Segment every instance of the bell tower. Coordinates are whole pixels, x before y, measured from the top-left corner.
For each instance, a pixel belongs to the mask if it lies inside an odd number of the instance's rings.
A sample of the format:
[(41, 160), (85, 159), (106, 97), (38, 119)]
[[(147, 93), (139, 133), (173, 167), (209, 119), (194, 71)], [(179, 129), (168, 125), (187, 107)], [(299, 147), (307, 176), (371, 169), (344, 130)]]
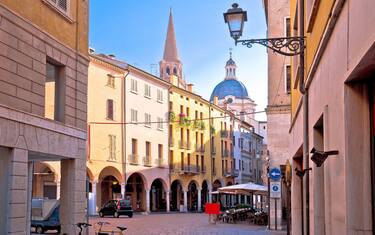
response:
[(178, 82), (177, 86), (186, 89), (186, 83), (182, 77), (182, 64), (179, 58), (178, 54), (175, 34), (174, 27), (172, 11), (170, 10), (168, 27), (166, 40), (165, 42), (163, 58), (159, 63), (160, 69), (160, 78), (168, 82), (173, 83), (172, 79), (171, 81), (172, 76), (177, 78)]

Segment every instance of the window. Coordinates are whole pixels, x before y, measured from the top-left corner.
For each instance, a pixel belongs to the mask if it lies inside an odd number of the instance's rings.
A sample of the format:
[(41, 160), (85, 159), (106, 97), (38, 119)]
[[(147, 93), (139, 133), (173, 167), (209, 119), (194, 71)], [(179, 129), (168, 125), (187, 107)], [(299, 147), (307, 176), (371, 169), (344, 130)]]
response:
[(285, 70), (286, 70), (285, 73), (286, 93), (289, 94), (291, 93), (291, 67), (290, 65), (286, 65)]
[(162, 144), (158, 144), (158, 158), (161, 159), (163, 158), (163, 145)]
[(105, 118), (112, 120), (114, 120), (114, 101), (111, 99), (107, 99), (107, 117)]
[(169, 109), (172, 113), (173, 111), (173, 102), (170, 101), (169, 104)]
[(190, 111), (189, 107), (186, 107), (186, 116), (189, 117), (190, 115)]
[(287, 37), (291, 37), (291, 31), (290, 18), (288, 17), (286, 18), (285, 19), (285, 36)]
[(132, 79), (131, 80), (131, 92), (136, 93), (137, 95), (138, 91), (138, 82), (136, 80)]
[(69, 6), (69, 0), (47, 0), (49, 4), (50, 3), (53, 6), (58, 10), (66, 14), (68, 14)]
[(147, 127), (151, 127), (151, 114), (145, 113), (145, 124), (143, 124)]
[(151, 155), (151, 143), (147, 141), (146, 142), (146, 146), (145, 144), (146, 149), (145, 153), (146, 151), (146, 157), (150, 157)]
[(112, 75), (111, 74), (107, 74), (107, 86), (112, 87), (110, 88), (115, 88), (115, 77)]
[(233, 138), (232, 141), (234, 147), (235, 145), (236, 139), (234, 134), (232, 138)]
[(163, 118), (158, 117), (157, 120), (157, 129), (159, 130), (163, 130)]
[(136, 155), (138, 153), (137, 144), (137, 139), (134, 139), (133, 137), (132, 142), (132, 149), (131, 150), (133, 155)]
[(138, 122), (138, 114), (137, 110), (131, 109), (131, 122), (136, 123)]
[(159, 89), (157, 91), (157, 101), (162, 103), (163, 101), (163, 91)]
[(167, 66), (166, 71), (167, 75), (170, 75), (170, 68), (168, 67)]
[(114, 135), (109, 135), (109, 158), (108, 160), (112, 161), (116, 160), (116, 136)]
[(175, 67), (174, 66), (173, 71), (174, 75), (177, 75), (177, 68)]
[(144, 92), (144, 96), (148, 98), (151, 98), (151, 86), (147, 84), (145, 84)]
[(63, 97), (65, 85), (65, 78), (61, 76), (63, 67), (53, 64), (47, 61), (46, 66), (46, 70), (45, 93), (45, 117), (51, 119), (58, 121), (64, 121), (64, 111), (63, 107), (65, 106)]

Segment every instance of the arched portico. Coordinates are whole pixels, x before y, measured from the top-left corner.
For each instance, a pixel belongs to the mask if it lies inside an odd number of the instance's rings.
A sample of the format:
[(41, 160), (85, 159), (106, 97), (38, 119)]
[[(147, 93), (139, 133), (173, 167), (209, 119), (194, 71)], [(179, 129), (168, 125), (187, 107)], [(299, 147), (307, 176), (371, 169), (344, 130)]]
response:
[(188, 211), (196, 211), (199, 209), (198, 206), (198, 193), (200, 193), (200, 188), (198, 188), (198, 185), (196, 181), (193, 180), (189, 182), (187, 195), (188, 203), (187, 201)]
[(210, 192), (209, 184), (207, 180), (203, 180), (202, 184), (201, 195), (201, 211), (204, 208), (206, 203), (209, 202), (209, 190)]
[(143, 174), (137, 172), (130, 175), (127, 180), (125, 192), (126, 198), (130, 198), (132, 205), (134, 211), (149, 211), (149, 206), (147, 202), (149, 198), (149, 189), (146, 188), (147, 183), (145, 178)]
[(31, 195), (35, 198), (36, 197), (52, 199), (57, 199), (60, 197), (59, 186), (60, 188), (58, 174), (57, 174), (55, 169), (49, 164), (44, 162), (35, 162), (34, 164), (33, 181), (33, 191), (32, 189), (33, 195)]
[(171, 185), (171, 204), (170, 202), (171, 211), (182, 211), (186, 210), (184, 208), (185, 203), (184, 200), (184, 193), (182, 185), (180, 181), (178, 180), (174, 180)]
[(112, 199), (122, 198), (121, 191), (121, 185), (123, 182), (123, 177), (119, 171), (114, 167), (110, 166), (103, 168), (99, 175), (98, 179), (97, 190), (96, 189), (97, 195), (97, 205), (99, 208), (107, 202)]
[(167, 186), (164, 180), (160, 178), (157, 178), (152, 182), (150, 192), (150, 210), (155, 212), (156, 211), (167, 211), (167, 197), (169, 200), (169, 195), (166, 195), (169, 193), (169, 189), (167, 192)]

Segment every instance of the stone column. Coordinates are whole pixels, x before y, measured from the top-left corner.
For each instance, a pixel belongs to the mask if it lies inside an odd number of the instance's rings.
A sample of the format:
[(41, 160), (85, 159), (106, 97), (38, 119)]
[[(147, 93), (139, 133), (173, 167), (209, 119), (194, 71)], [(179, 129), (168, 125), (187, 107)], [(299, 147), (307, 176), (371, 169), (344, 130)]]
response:
[(170, 191), (166, 192), (166, 211), (169, 212), (170, 212), (170, 192), (168, 192)]
[(56, 199), (59, 199), (60, 197), (60, 181), (57, 181), (56, 184)]
[(202, 208), (201, 201), (201, 189), (196, 190), (198, 191), (198, 207), (197, 209), (200, 213), (201, 211), (201, 206)]
[(184, 196), (184, 212), (187, 212), (187, 195), (188, 191), (184, 190), (183, 192)]
[(241, 204), (241, 195), (238, 195), (238, 204)]
[(248, 203), (248, 199), (247, 201), (248, 197), (249, 196), (245, 195), (244, 203), (247, 204)]
[(145, 189), (147, 190), (145, 190), (146, 194), (146, 212), (149, 213), (150, 211), (150, 190)]
[(126, 183), (121, 183), (121, 191), (122, 199), (125, 199), (125, 195)]
[(209, 196), (208, 194), (209, 198), (209, 203), (212, 203), (212, 190), (209, 190)]
[[(6, 231), (10, 234), (30, 234), (31, 202), (32, 182), (33, 170), (32, 163), (28, 164), (28, 151), (21, 149), (15, 148), (9, 152), (10, 160), (8, 180), (9, 184), (8, 201), (8, 208), (7, 213), (2, 214), (1, 216), (7, 216), (8, 230)], [(0, 156), (3, 157), (8, 157), (6, 156)]]
[(90, 215), (96, 215), (97, 213), (96, 206), (97, 208), (97, 183), (98, 182), (94, 181), (92, 183), (92, 192), (90, 202)]
[(83, 148), (82, 150), (76, 159), (65, 159), (61, 160), (61, 191), (65, 193), (60, 194), (60, 211), (61, 233), (71, 234), (75, 234), (76, 230), (74, 224), (81, 222), (86, 222), (86, 217), (85, 208), (87, 203), (86, 200), (86, 165), (85, 152)]

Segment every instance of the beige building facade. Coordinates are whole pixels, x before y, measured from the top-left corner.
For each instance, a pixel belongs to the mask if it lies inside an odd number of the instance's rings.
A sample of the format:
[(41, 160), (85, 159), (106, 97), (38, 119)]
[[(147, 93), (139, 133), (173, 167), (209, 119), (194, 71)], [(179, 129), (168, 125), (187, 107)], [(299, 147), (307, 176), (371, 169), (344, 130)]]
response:
[(91, 61), (89, 68), (89, 86), (88, 119), (89, 131), (88, 144), (89, 148), (88, 169), (88, 176), (90, 180), (90, 214), (96, 214), (99, 208), (111, 199), (130, 197), (134, 210), (147, 212), (154, 211), (169, 211), (169, 190), (168, 141), (168, 92), (169, 84), (150, 74), (116, 59), (112, 56), (92, 53), (90, 57)]
[[(61, 233), (75, 234), (74, 224), (85, 221), (86, 193), (85, 187), (86, 133), (87, 72), (88, 62), (87, 44), (88, 8), (87, 2), (71, 0), (62, 5), (57, 5), (50, 1), (34, 1), (27, 5), (20, 1), (1, 0), (0, 5), (0, 151), (0, 190), (5, 193), (0, 194), (0, 207), (4, 212), (0, 217), (0, 234), (30, 234), (31, 204), (32, 198), (51, 191), (56, 193), (50, 197), (60, 198), (60, 211)], [(50, 176), (56, 170), (46, 161), (59, 163), (61, 176)], [(40, 189), (32, 184), (44, 175), (46, 183)], [(49, 190), (51, 185), (55, 190)], [(58, 31), (56, 25), (61, 26)]]
[[(280, 55), (268, 50), (268, 92), (267, 119), (267, 133), (268, 169), (277, 168), (282, 169), (284, 174), (287, 161), (291, 161), (289, 150), (289, 131), (291, 120), (291, 103), (290, 99), (291, 87), (291, 67), (290, 62), (291, 58), (286, 56)], [(290, 36), (290, 19), (289, 0), (263, 0), (264, 4), (267, 26), (267, 38), (287, 37)], [(282, 199), (270, 199), (270, 229), (286, 229), (290, 212), (290, 185), (282, 179), (282, 185), (281, 189)], [(277, 216), (275, 217), (275, 211)]]
[[(373, 12), (375, 8), (375, 2), (371, 0), (356, 1), (350, 0), (339, 0), (335, 1), (305, 1), (305, 19), (306, 53), (304, 81), (306, 90), (305, 99), (307, 106), (303, 106), (302, 96), (297, 89), (292, 89), (292, 115), (289, 139), (289, 152), (293, 160), (292, 169), (310, 169), (303, 177), (304, 194), (301, 194), (301, 178), (292, 176), (292, 234), (374, 234), (374, 228), (374, 128), (374, 62), (375, 32), (373, 26), (375, 19)], [(319, 167), (310, 153), (313, 148), (320, 151), (327, 151), (338, 150), (338, 155), (330, 155)], [(303, 158), (303, 121), (307, 121), (308, 146), (307, 153), (308, 158)], [(302, 12), (296, 7), (298, 2), (291, 0), (291, 26)], [(293, 62), (291, 71), (297, 71), (298, 64)], [(297, 77), (292, 83), (301, 80)], [(307, 187), (310, 193), (305, 193)]]

